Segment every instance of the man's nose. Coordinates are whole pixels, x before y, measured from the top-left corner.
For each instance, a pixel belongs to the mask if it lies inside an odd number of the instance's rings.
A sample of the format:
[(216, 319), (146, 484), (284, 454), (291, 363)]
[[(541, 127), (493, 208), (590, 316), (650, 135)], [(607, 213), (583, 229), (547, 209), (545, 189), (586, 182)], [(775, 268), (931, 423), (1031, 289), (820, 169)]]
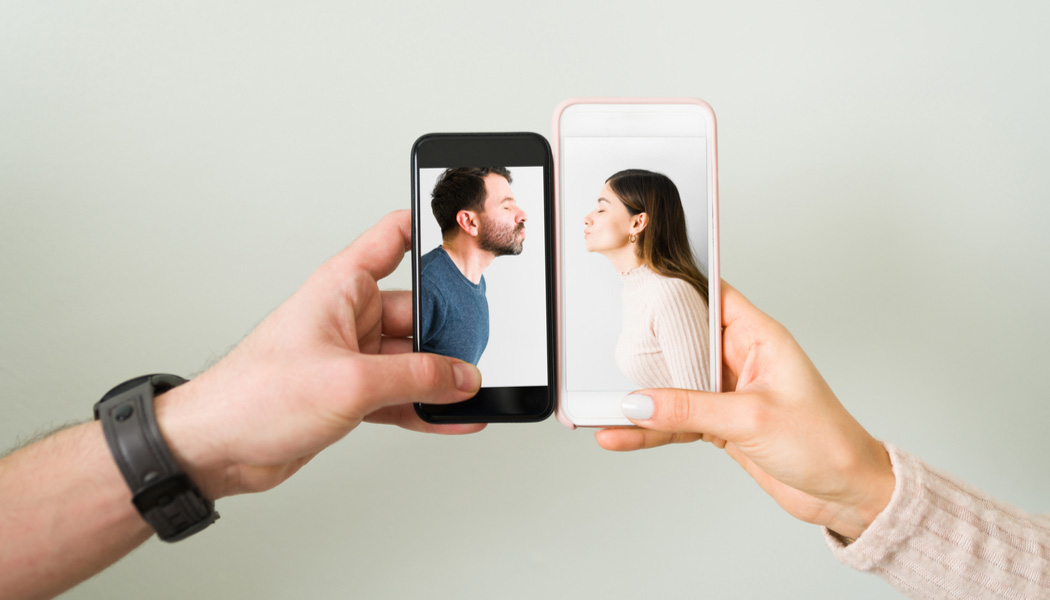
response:
[(517, 222), (524, 223), (527, 219), (527, 215), (525, 211), (519, 208), (519, 216), (518, 214)]

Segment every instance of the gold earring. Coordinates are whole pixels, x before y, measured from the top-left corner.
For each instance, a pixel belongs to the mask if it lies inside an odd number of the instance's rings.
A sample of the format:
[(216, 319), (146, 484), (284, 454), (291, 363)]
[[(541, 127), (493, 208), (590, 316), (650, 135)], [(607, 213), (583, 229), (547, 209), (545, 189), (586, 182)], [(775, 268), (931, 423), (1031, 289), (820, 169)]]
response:
[(629, 235), (629, 242), (632, 243), (636, 243), (637, 241), (637, 235), (632, 233), (632, 234)]

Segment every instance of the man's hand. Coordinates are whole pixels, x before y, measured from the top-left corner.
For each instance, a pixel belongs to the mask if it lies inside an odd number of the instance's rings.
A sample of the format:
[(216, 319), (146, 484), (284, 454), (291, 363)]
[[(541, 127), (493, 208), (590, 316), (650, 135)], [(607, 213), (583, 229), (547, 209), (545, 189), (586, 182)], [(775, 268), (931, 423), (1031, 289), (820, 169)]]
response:
[(791, 334), (781, 325), (755, 307), (738, 292), (723, 281), (724, 384), (727, 394), (679, 390), (644, 390), (625, 399), (623, 413), (642, 429), (605, 429), (596, 434), (599, 445), (609, 450), (634, 450), (678, 442), (707, 441), (727, 451), (783, 509), (803, 521), (823, 525), (844, 536), (857, 538), (889, 502), (895, 482), (887, 452), (845, 409)]
[[(442, 356), (411, 353), (411, 298), (409, 292), (379, 292), (377, 281), (393, 272), (410, 245), (409, 212), (391, 214), (316, 271), (301, 289), (269, 316), (223, 360), (196, 379), (156, 398), (155, 405), (159, 427), (177, 462), (208, 498), (268, 489), (282, 482), (324, 448), (337, 441), (364, 420), (441, 433), (466, 433), (480, 430), (484, 425), (427, 425), (414, 414), (411, 402), (446, 403), (468, 399), (478, 392), (482, 377), (473, 365)], [(99, 423), (95, 420), (60, 432), (0, 459), (0, 599), (52, 597), (105, 568), (153, 535), (151, 530), (134, 509), (129, 489), (111, 455)]]
[(479, 390), (482, 378), (474, 365), (443, 356), (411, 353), (412, 305), (410, 292), (380, 292), (377, 282), (395, 269), (411, 245), (410, 214), (401, 210), (386, 217), (314, 273), (302, 288), (267, 318), (223, 360), (202, 375), (157, 399), (158, 422), (175, 457), (208, 498), (265, 490), (282, 482), (321, 450), (344, 436), (363, 421), (394, 424), (414, 430), (453, 434), (479, 431), (485, 425), (430, 425), (420, 420), (413, 410), (412, 402), (447, 403), (469, 399)]

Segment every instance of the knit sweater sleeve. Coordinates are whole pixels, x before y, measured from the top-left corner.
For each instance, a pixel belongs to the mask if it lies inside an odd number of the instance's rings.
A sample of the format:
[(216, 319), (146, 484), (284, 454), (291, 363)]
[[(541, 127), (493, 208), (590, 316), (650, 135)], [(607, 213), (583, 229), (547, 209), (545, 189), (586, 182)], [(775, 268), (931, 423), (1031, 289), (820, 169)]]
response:
[(710, 389), (709, 362), (709, 330), (707, 306), (696, 290), (688, 283), (680, 279), (664, 278), (654, 316), (653, 329), (669, 371), (672, 387), (705, 391)]
[(875, 573), (912, 598), (978, 598), (1041, 599), (1050, 598), (1050, 518), (1027, 513), (991, 498), (965, 483), (925, 465), (921, 460), (887, 444), (896, 480), (894, 492), (888, 505), (857, 540), (848, 545), (839, 536), (825, 529), (826, 541), (837, 559), (859, 570)]

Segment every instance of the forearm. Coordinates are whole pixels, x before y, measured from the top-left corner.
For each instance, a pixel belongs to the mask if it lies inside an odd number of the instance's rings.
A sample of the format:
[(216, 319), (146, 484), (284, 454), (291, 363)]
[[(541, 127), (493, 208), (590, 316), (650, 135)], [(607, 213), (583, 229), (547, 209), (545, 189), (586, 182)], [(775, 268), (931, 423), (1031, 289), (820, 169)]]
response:
[(857, 540), (848, 546), (829, 534), (828, 541), (838, 559), (854, 568), (878, 574), (903, 592), (918, 598), (976, 597), (1017, 598), (1050, 598), (1050, 519), (1029, 514), (995, 500), (966, 484), (928, 467), (917, 458), (889, 447), (897, 482), (891, 502)]
[(0, 460), (0, 600), (52, 597), (99, 572), (148, 539), (153, 532), (137, 513), (131, 501), (131, 493), (113, 459), (98, 422), (90, 422), (64, 430), (14, 453)]

